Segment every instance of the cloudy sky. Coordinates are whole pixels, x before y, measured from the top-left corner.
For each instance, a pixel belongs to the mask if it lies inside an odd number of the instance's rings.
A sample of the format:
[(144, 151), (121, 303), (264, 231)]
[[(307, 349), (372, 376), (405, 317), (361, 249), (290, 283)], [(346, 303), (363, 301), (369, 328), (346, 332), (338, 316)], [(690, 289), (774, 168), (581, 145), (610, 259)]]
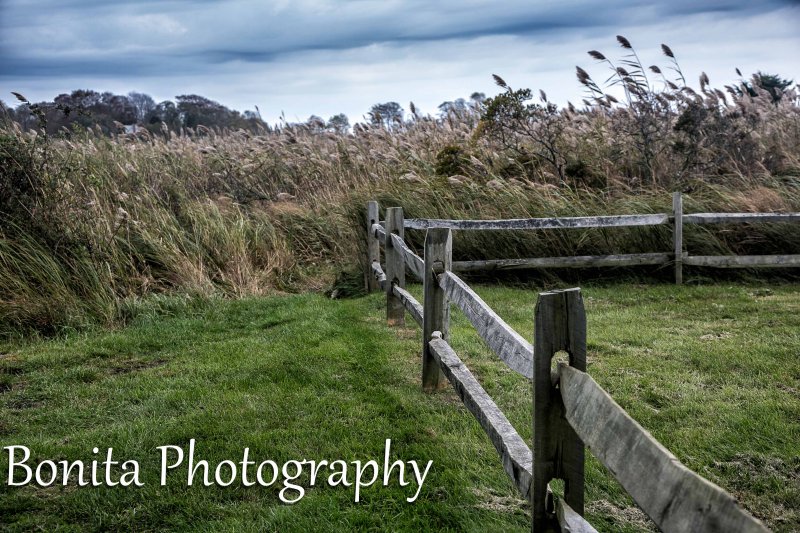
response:
[(800, 1), (674, 0), (669, 2), (623, 1), (446, 0), (438, 2), (419, 0), (226, 0), (0, 0), (0, 99), (10, 104), (15, 90), (38, 102), (81, 87), (124, 94), (130, 91), (148, 92), (158, 101), (189, 93), (201, 94), (238, 110), (260, 108), (265, 119), (274, 123), (283, 111), (288, 121), (303, 120), (313, 113), (325, 117), (344, 111), (353, 122), (360, 121), (373, 103), (397, 100), (406, 110), (410, 101), (424, 112), (435, 114), (440, 103), (479, 92), (497, 94), (491, 75), (499, 74), (512, 86), (545, 90), (552, 101), (580, 103), (583, 92), (575, 77), (575, 65), (582, 66), (600, 82), (609, 72), (585, 53), (594, 48), (615, 59), (622, 56), (614, 36), (621, 33), (631, 41), (645, 64), (668, 65), (659, 48), (662, 42), (671, 46), (691, 86), (704, 70), (717, 88), (735, 81), (737, 66), (745, 75), (760, 70), (800, 81)]

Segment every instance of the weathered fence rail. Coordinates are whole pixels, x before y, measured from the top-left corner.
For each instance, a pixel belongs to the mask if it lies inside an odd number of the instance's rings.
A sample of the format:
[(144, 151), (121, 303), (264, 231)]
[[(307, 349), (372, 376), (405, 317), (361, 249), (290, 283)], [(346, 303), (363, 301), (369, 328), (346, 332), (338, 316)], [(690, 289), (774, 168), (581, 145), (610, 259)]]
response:
[(715, 224), (738, 223), (771, 222), (800, 222), (800, 213), (696, 213), (683, 216), (685, 223), (692, 224)]
[(684, 256), (683, 263), (687, 265), (704, 266), (709, 266), (721, 268), (762, 267), (766, 268), (773, 267), (789, 267), (800, 266), (800, 255), (751, 255), (747, 256)]
[(660, 265), (668, 264), (672, 259), (672, 255), (664, 253), (642, 253), (639, 254), (605, 255), (538, 258), (504, 259), (464, 261), (454, 261), (453, 266), (455, 271), (464, 272), (490, 270), (501, 270), (531, 268), (576, 268), (618, 266)]
[(423, 279), (424, 273), (424, 260), (412, 252), (401, 238), (396, 235), (391, 235), (393, 246), (401, 252), (404, 261), (409, 270), (419, 279)]
[(471, 322), (480, 336), (495, 353), (513, 370), (528, 378), (532, 378), (533, 366), (533, 346), (514, 330), (500, 317), (462, 280), (452, 272), (444, 272), (438, 279), (439, 286), (443, 289), (449, 300), (457, 305)]
[(570, 366), (561, 364), (558, 369), (559, 383), (567, 421), (593, 453), (611, 472), (642, 509), (665, 531), (709, 531), (748, 532), (765, 531), (764, 527), (737, 505), (733, 497), (720, 488), (687, 468), (634, 420), (587, 374)]
[(404, 226), (409, 229), (423, 229), (442, 228), (454, 230), (520, 230), (543, 229), (616, 227), (660, 225), (669, 223), (669, 215), (663, 214), (648, 214), (644, 215), (627, 215), (605, 216), (539, 218), (521, 219), (491, 220), (457, 220), (435, 219), (407, 219)]
[(409, 292), (395, 284), (392, 289), (395, 296), (400, 299), (405, 308), (414, 319), (418, 325), (423, 326), (423, 307)]
[[(800, 255), (700, 256), (692, 256), (684, 249), (683, 232), (684, 225), (698, 225), (748, 223), (777, 223), (800, 222), (800, 213), (683, 213), (683, 199), (681, 193), (673, 193), (673, 213), (576, 217), (563, 217), (492, 220), (407, 219), (403, 221), (403, 228), (412, 230), (444, 229), (470, 231), (542, 230), (585, 228), (639, 227), (644, 226), (672, 225), (673, 249), (670, 254), (664, 252), (560, 257), (508, 258), (453, 262), (453, 271), (460, 272), (533, 268), (574, 268), (652, 266), (674, 264), (676, 284), (683, 283), (683, 265), (722, 268), (754, 268), (759, 267), (782, 268), (800, 266)], [(370, 216), (369, 227), (379, 238), (384, 239), (385, 231), (378, 221)], [(413, 272), (418, 275), (419, 265), (409, 265)], [(421, 262), (420, 257), (411, 255)]]
[[(727, 492), (685, 467), (680, 461), (639, 425), (586, 372), (586, 319), (580, 289), (540, 293), (536, 307), (532, 345), (496, 314), (453, 270), (451, 229), (428, 226), (423, 257), (416, 255), (402, 239), (405, 227), (401, 208), (387, 208), (385, 230), (378, 220), (378, 204), (370, 201), (368, 226), (369, 284), (387, 294), (387, 322), (402, 325), (406, 310), (422, 328), (422, 387), (429, 392), (450, 383), (468, 410), (488, 435), (515, 487), (532, 503), (532, 531), (596, 532), (584, 518), (584, 461), (585, 445), (601, 461), (660, 529), (669, 532), (767, 532), (763, 524), (744, 511)], [(533, 447), (529, 447), (449, 344), (449, 323), (451, 303), (460, 308), (492, 351), (511, 368), (532, 381)], [(406, 269), (423, 283), (423, 305), (405, 287)], [(554, 495), (548, 483), (556, 478), (564, 481), (564, 498)], [(560, 362), (552, 371), (552, 358), (562, 350), (569, 355), (569, 363)], [(380, 265), (380, 247), (384, 248), (386, 271)]]

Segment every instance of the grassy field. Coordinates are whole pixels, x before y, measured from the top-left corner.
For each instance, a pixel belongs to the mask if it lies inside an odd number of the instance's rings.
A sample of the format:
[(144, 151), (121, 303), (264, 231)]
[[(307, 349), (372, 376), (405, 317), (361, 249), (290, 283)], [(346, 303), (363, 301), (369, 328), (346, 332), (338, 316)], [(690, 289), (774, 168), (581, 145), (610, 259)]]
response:
[[(450, 390), (425, 396), (419, 388), (419, 328), (387, 328), (381, 294), (350, 300), (330, 300), (316, 294), (227, 301), (166, 299), (141, 312), (126, 329), (75, 334), (62, 339), (0, 345), (0, 445), (26, 444), (36, 459), (91, 459), (91, 447), (114, 447), (115, 458), (136, 459), (142, 466), (144, 487), (10, 487), (0, 483), (0, 528), (10, 530), (173, 530), (242, 531), (375, 530), (529, 531), (527, 504), (517, 496), (486, 436)], [(616, 284), (583, 287), (588, 319), (589, 372), (626, 410), (689, 467), (733, 493), (747, 509), (777, 531), (800, 530), (800, 284), (683, 286)], [(396, 457), (434, 463), (417, 501), (409, 505), (410, 487), (368, 487), (360, 503), (353, 503), (353, 488), (316, 486), (296, 505), (281, 504), (276, 487), (188, 487), (178, 481), (159, 487), (157, 445), (188, 443), (193, 437), (207, 460), (238, 459), (247, 445), (255, 456), (282, 461), (305, 458), (363, 460), (382, 457), (385, 438), (391, 438)], [(527, 441), (531, 437), (529, 384), (491, 356), (460, 313), (453, 312), (452, 344)], [(591, 455), (587, 464), (587, 516), (602, 531), (644, 531), (652, 526)], [(536, 289), (477, 286), (478, 293), (527, 338), (532, 336)], [(0, 456), (0, 472), (7, 473), (8, 455)]]

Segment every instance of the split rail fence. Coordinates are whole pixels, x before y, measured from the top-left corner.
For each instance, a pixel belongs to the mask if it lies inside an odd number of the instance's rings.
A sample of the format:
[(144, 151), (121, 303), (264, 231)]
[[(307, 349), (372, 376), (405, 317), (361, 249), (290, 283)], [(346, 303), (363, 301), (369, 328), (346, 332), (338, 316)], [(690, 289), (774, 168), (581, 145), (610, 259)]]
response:
[[(664, 532), (765, 532), (765, 526), (740, 507), (729, 493), (690, 470), (634, 420), (586, 372), (586, 319), (580, 288), (540, 293), (535, 310), (533, 345), (508, 325), (453, 271), (451, 226), (467, 229), (476, 221), (436, 221), (404, 220), (402, 208), (387, 208), (384, 222), (380, 222), (378, 202), (368, 202), (367, 232), (370, 289), (382, 289), (387, 295), (387, 321), (393, 325), (404, 325), (406, 311), (422, 328), (422, 387), (428, 392), (444, 387), (448, 380), (466, 406), (487, 433), (515, 487), (532, 503), (532, 532), (596, 532), (584, 518), (584, 461), (585, 445), (604, 464), (646, 514)], [(461, 309), (490, 349), (509, 367), (532, 381), (533, 441), (530, 448), (449, 344), (450, 304)], [(427, 229), (422, 258), (413, 252), (404, 240), (404, 229)], [(406, 288), (406, 271), (422, 282), (424, 295), (422, 305)], [(663, 215), (646, 215), (642, 218), (606, 217), (617, 222), (660, 223), (655, 218)], [(553, 494), (548, 483), (556, 478), (564, 481), (564, 499)], [(570, 359), (552, 368), (553, 357), (562, 350)], [(590, 227), (564, 225), (564, 219), (549, 219), (550, 227)], [(499, 230), (508, 221), (486, 222)], [(384, 250), (385, 270), (380, 264), (381, 246)]]
[(405, 229), (424, 230), (438, 228), (475, 231), (496, 230), (538, 230), (580, 228), (638, 227), (647, 226), (672, 225), (673, 248), (670, 252), (561, 257), (499, 259), (453, 262), (453, 270), (457, 272), (485, 270), (498, 270), (528, 268), (553, 268), (664, 265), (674, 262), (676, 284), (683, 283), (683, 265), (727, 268), (781, 267), (800, 267), (800, 254), (789, 255), (701, 256), (691, 255), (684, 249), (683, 230), (684, 225), (709, 225), (743, 223), (753, 223), (800, 222), (800, 213), (702, 213), (684, 214), (682, 193), (677, 192), (673, 194), (673, 213), (601, 216), (492, 220), (407, 219), (402, 222)]

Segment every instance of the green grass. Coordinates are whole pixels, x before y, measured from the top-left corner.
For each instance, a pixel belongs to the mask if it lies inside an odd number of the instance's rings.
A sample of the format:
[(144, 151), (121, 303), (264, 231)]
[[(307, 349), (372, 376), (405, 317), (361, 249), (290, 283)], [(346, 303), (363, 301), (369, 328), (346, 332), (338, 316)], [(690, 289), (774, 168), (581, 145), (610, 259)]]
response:
[[(800, 286), (793, 284), (773, 286), (722, 284), (698, 287), (617, 285), (583, 289), (588, 321), (588, 371), (614, 399), (690, 468), (732, 492), (748, 510), (777, 531), (796, 531), (800, 526), (800, 324)], [(525, 438), (530, 439), (530, 410), (528, 384), (488, 356), (468, 323), (460, 318), (452, 332), (452, 344)], [(627, 508), (633, 503), (596, 459), (590, 457), (587, 465), (586, 496), (589, 520), (601, 530), (636, 530), (646, 526), (640, 514)], [(481, 287), (478, 293), (519, 332), (531, 339), (535, 291)], [(625, 529), (619, 520), (627, 518), (632, 527)]]
[[(336, 302), (314, 294), (182, 305), (162, 305), (159, 313), (141, 314), (127, 329), (74, 334), (64, 339), (0, 345), (0, 445), (26, 444), (36, 459), (92, 459), (91, 447), (114, 447), (115, 457), (140, 461), (145, 487), (9, 487), (0, 483), (0, 528), (11, 530), (53, 529), (80, 530), (385, 530), (528, 531), (528, 506), (517, 496), (485, 434), (450, 390), (425, 396), (419, 388), (419, 328), (387, 328), (382, 295)], [(733, 493), (746, 508), (778, 532), (800, 529), (800, 285), (637, 286), (617, 284), (583, 287), (588, 319), (589, 372), (628, 412), (689, 467)], [(382, 457), (384, 440), (391, 437), (396, 458), (434, 461), (418, 500), (410, 505), (411, 487), (368, 487), (356, 505), (353, 488), (314, 487), (297, 505), (281, 504), (277, 487), (188, 487), (176, 477), (160, 488), (157, 445), (186, 443), (195, 437), (204, 460), (240, 459), (244, 446), (257, 458), (365, 460)], [(452, 344), (527, 441), (531, 436), (529, 384), (491, 355), (459, 312), (453, 311)], [(587, 453), (587, 516), (601, 531), (640, 531), (651, 526), (605, 469)], [(525, 337), (531, 338), (536, 289), (477, 286), (478, 293)], [(0, 472), (7, 473), (8, 456), (0, 455)]]

